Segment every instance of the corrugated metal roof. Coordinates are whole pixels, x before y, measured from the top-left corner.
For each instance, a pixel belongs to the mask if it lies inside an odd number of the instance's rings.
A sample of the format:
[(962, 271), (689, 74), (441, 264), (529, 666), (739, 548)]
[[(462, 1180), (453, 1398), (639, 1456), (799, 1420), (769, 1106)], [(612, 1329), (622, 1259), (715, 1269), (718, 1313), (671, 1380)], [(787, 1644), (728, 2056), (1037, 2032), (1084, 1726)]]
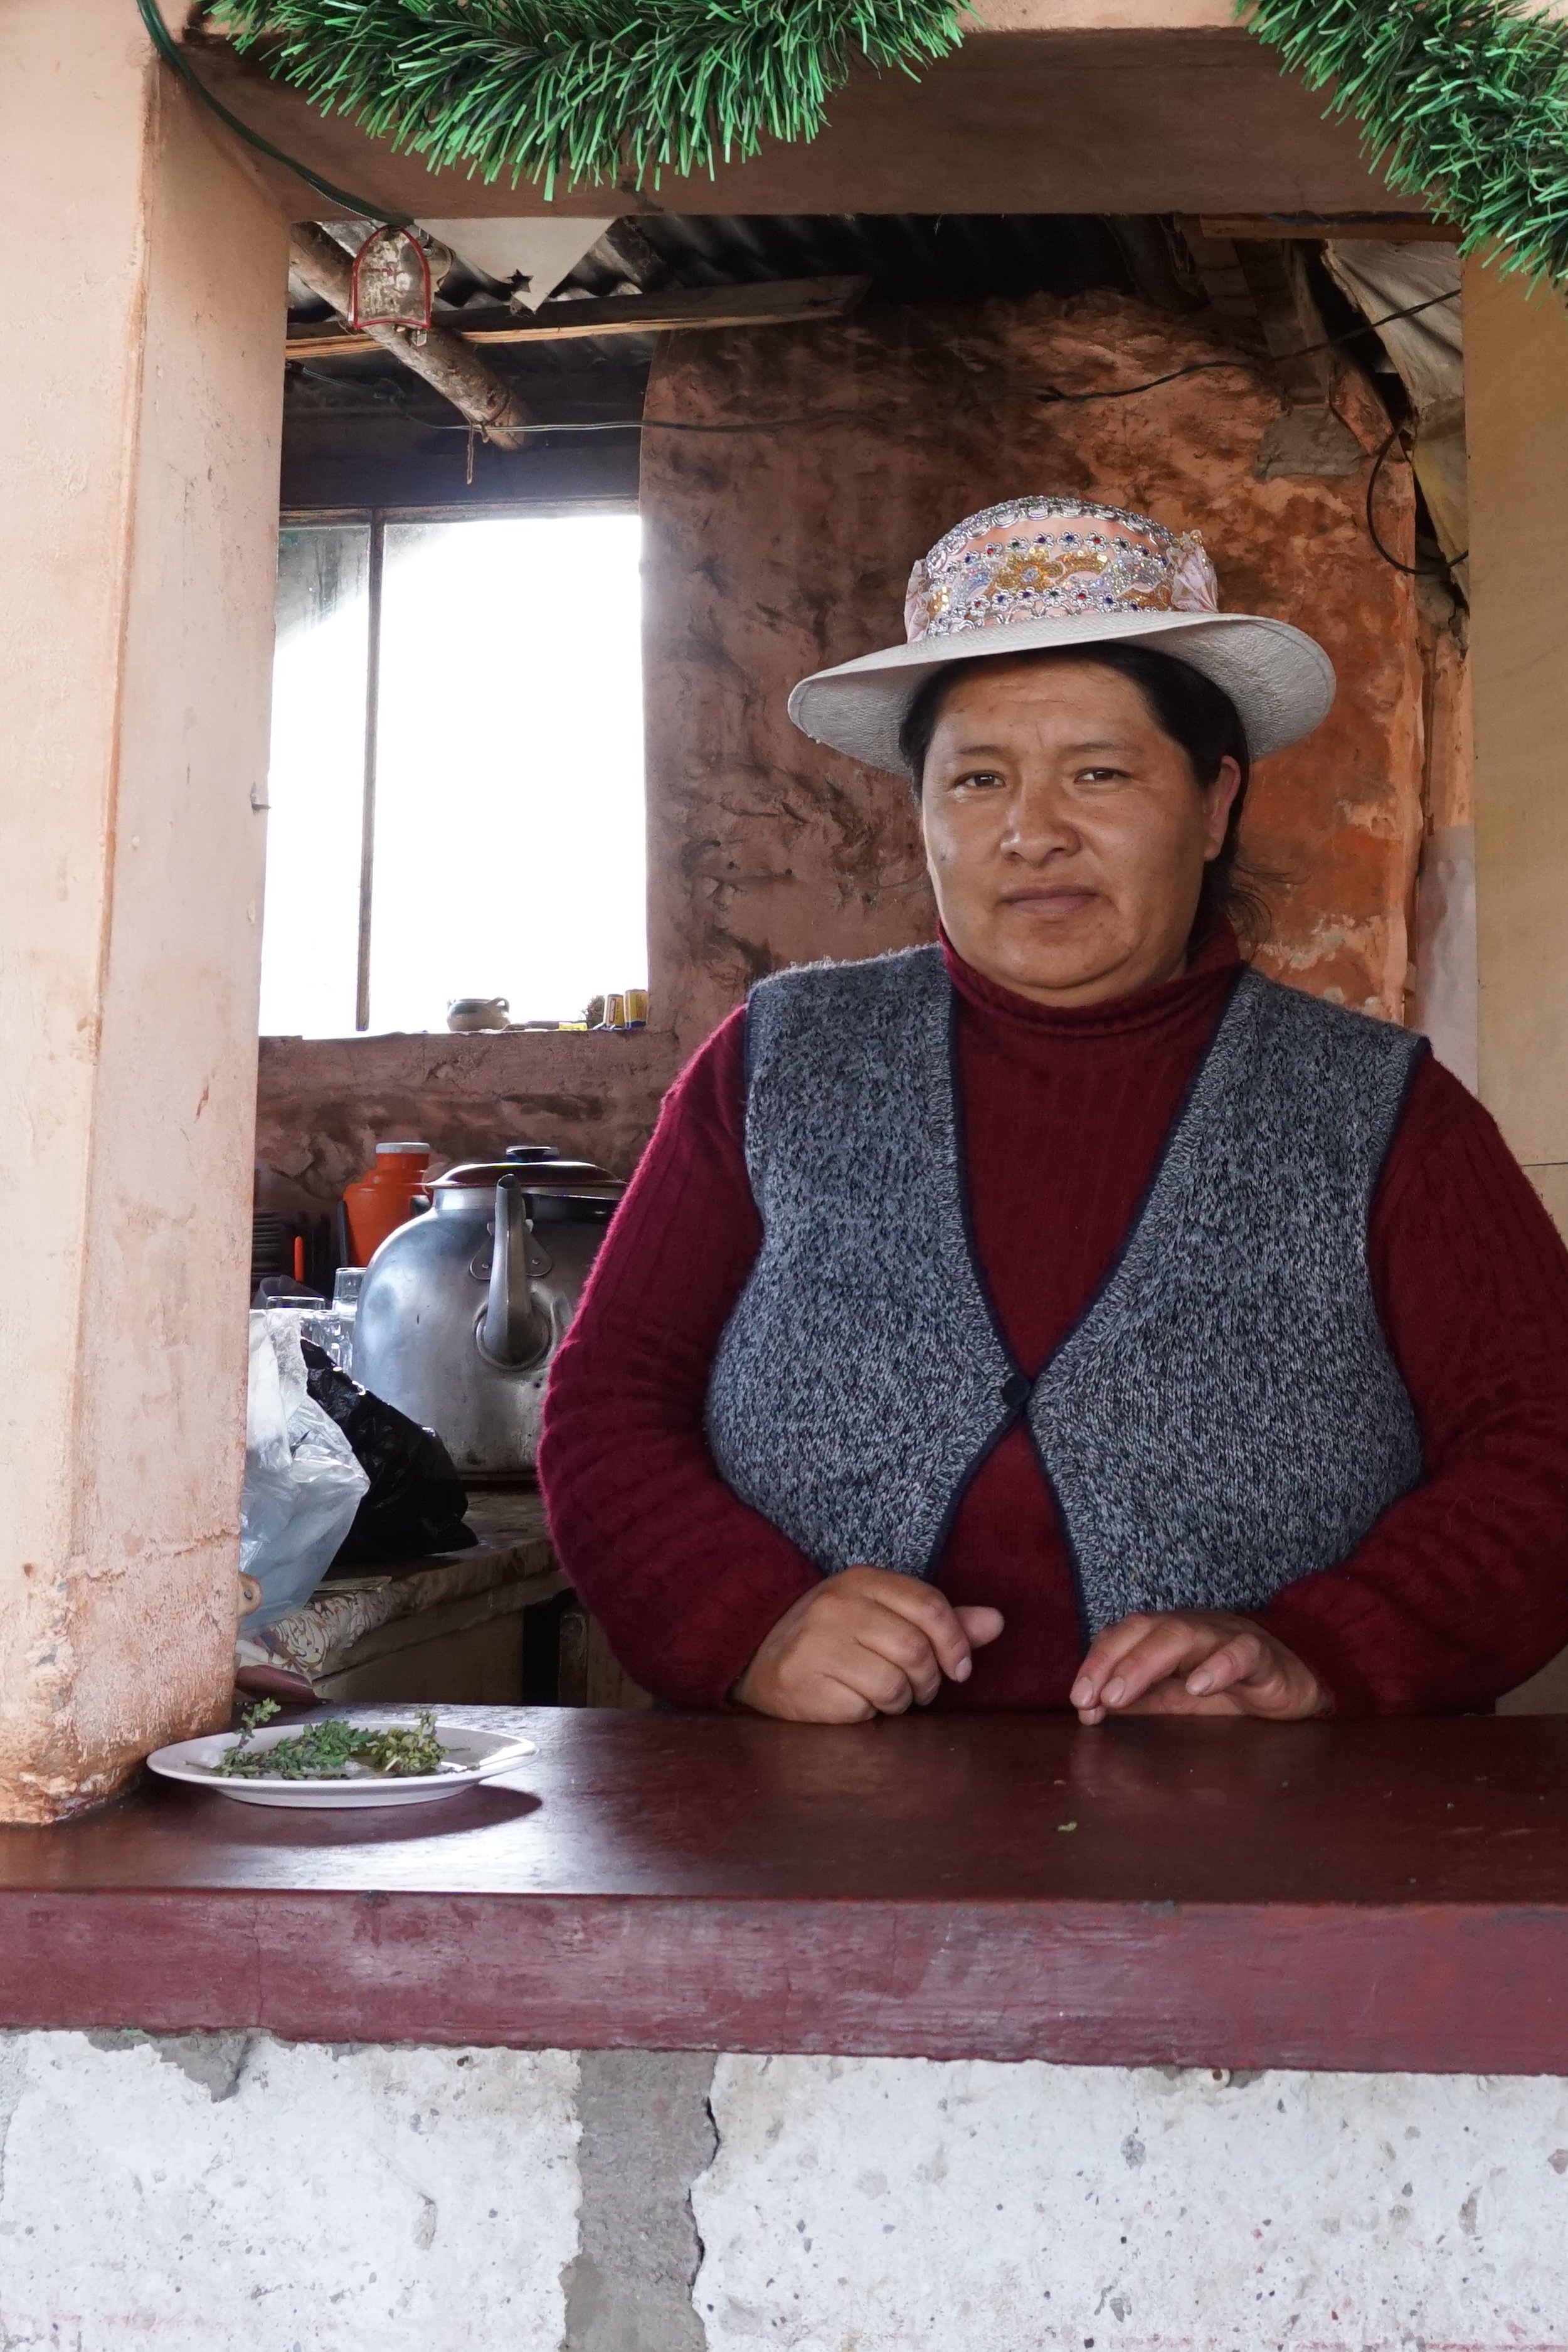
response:
[[(931, 306), (1111, 289), (1172, 312), (1201, 309), (1206, 299), (1173, 226), (1157, 217), (1087, 215), (698, 216), (650, 214), (618, 219), (552, 294), (557, 300), (824, 277), (866, 277), (871, 299)], [(289, 364), (285, 405), (285, 503), (293, 506), (405, 502), (540, 476), (545, 430), (516, 463), (484, 448), (473, 484), (449, 407), (386, 352), (364, 352)], [(490, 348), (485, 355), (543, 417), (586, 422), (637, 416), (655, 341), (651, 334)], [(636, 446), (589, 437), (554, 454), (573, 480), (607, 494), (635, 484)], [(437, 315), (457, 320), (468, 302), (493, 308), (509, 290), (459, 261), (441, 287)], [(289, 307), (300, 323), (324, 315), (321, 302), (301, 298)]]
[[(555, 290), (556, 299), (679, 287), (699, 288), (857, 274), (870, 278), (872, 298), (902, 302), (971, 302), (991, 297), (1070, 296), (1103, 287), (1174, 311), (1199, 308), (1205, 299), (1171, 224), (1156, 216), (963, 215), (691, 216), (655, 214), (619, 220)], [(506, 290), (459, 261), (437, 296), (443, 311), (472, 299), (489, 302)], [(293, 314), (301, 319), (321, 314), (322, 306), (294, 287)]]
[(847, 274), (868, 276), (873, 298), (903, 302), (959, 302), (1043, 293), (1068, 296), (1099, 288), (1115, 289), (1172, 310), (1195, 309), (1205, 299), (1183, 269), (1180, 247), (1165, 222), (1154, 217), (958, 215), (685, 216), (651, 214), (617, 226), (571, 275), (568, 284), (599, 295), (626, 281), (616, 268), (616, 251), (629, 236), (655, 255), (668, 272), (664, 282), (695, 287)]

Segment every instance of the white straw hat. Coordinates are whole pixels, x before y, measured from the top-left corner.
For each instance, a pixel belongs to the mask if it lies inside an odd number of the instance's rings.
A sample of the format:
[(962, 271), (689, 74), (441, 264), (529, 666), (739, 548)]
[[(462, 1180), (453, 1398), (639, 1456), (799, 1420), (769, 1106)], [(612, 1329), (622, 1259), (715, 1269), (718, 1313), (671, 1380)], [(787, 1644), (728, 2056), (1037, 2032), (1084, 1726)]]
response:
[(1259, 758), (1309, 734), (1328, 713), (1335, 695), (1334, 669), (1321, 647), (1302, 631), (1275, 619), (1219, 612), (1215, 571), (1198, 533), (1175, 533), (1142, 514), (1070, 499), (1026, 496), (988, 509), (956, 524), (913, 569), (904, 608), (908, 642), (816, 673), (794, 688), (788, 715), (807, 735), (879, 768), (904, 772), (898, 740), (903, 719), (924, 682), (937, 670), (957, 660), (1110, 643), (1149, 643), (1205, 675), (1227, 695), (1241, 718), (1251, 756)]

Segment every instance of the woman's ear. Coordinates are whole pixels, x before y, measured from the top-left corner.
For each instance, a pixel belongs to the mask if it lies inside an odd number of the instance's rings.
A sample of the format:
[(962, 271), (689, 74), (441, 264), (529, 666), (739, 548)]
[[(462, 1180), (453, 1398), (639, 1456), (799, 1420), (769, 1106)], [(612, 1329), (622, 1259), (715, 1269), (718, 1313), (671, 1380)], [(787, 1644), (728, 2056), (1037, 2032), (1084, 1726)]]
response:
[(1241, 772), (1238, 761), (1227, 753), (1222, 758), (1216, 776), (1204, 791), (1206, 818), (1205, 858), (1207, 863), (1218, 856), (1224, 845), (1233, 807), (1241, 784)]

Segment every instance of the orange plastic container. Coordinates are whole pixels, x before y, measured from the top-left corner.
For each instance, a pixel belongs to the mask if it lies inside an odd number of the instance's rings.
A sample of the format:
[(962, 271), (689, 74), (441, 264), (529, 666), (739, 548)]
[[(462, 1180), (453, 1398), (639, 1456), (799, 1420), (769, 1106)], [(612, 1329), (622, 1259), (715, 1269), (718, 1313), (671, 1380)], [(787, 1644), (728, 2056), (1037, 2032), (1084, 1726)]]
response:
[(432, 1150), (428, 1144), (416, 1140), (395, 1140), (377, 1143), (374, 1169), (345, 1187), (343, 1198), (353, 1264), (366, 1265), (377, 1246), (410, 1216), (415, 1199), (427, 1199), (426, 1172)]

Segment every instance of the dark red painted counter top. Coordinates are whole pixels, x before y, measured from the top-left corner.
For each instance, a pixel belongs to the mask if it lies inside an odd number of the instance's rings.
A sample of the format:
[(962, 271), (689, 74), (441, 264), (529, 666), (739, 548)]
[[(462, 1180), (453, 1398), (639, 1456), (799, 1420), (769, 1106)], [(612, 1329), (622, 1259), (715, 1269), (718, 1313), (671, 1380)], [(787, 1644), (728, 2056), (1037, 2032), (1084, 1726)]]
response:
[(161, 1783), (58, 1828), (0, 1831), (0, 2026), (259, 2027), (297, 2038), (1052, 2058), (1068, 2062), (1568, 2073), (1568, 1717), (1316, 1724), (1128, 1722), (1087, 1731), (1060, 1717), (920, 1717), (832, 1731), (732, 1718), (452, 1708), (442, 1712), (528, 1727), (542, 1753), (516, 1780), (432, 1807), (366, 1816), (268, 1811)]

